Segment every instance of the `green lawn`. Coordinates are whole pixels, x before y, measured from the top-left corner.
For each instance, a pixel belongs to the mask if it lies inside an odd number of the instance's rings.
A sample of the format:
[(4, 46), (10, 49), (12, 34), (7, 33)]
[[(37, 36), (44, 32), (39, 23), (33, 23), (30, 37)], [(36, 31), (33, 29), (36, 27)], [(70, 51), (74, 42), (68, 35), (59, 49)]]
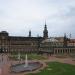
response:
[(60, 63), (56, 62), (51, 62), (46, 64), (48, 64), (48, 67), (44, 69), (38, 73), (34, 74), (27, 74), (30, 75), (75, 75), (75, 66), (67, 64)]

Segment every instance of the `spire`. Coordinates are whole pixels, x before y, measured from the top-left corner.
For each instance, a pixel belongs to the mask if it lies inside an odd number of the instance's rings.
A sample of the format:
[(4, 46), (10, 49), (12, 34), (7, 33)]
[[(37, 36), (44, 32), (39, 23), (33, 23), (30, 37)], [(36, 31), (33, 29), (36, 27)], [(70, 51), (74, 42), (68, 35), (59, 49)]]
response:
[(45, 21), (45, 29), (47, 30), (46, 19)]
[(29, 37), (31, 37), (31, 30), (29, 30)]
[(67, 45), (67, 37), (65, 32), (64, 34), (64, 47), (68, 46)]
[(66, 33), (64, 33), (64, 41), (66, 41), (67, 37), (66, 38)]
[(44, 32), (43, 30), (43, 36), (44, 38), (48, 38), (48, 32), (46, 22), (45, 20)]

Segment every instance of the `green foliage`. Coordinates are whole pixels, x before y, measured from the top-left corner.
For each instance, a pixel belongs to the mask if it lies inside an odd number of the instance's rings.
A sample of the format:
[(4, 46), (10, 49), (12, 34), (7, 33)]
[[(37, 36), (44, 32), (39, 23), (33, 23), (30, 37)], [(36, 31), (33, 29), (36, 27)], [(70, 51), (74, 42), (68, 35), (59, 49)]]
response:
[[(28, 60), (44, 60), (48, 58), (45, 56), (40, 55), (36, 54), (32, 54), (34, 53), (30, 54), (27, 54), (28, 56)], [(14, 60), (18, 60), (18, 53), (14, 53), (16, 52), (12, 53), (9, 57), (9, 58)], [(21, 59), (25, 59), (25, 55), (27, 55), (24, 53), (22, 53), (20, 54), (21, 58), (20, 56)]]

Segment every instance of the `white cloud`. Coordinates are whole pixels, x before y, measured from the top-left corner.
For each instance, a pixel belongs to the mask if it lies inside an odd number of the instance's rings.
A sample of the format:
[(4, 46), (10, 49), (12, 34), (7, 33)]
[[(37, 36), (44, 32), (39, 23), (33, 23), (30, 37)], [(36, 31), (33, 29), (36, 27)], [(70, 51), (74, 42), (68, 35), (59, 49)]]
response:
[[(28, 33), (28, 32), (31, 28), (33, 35), (34, 36), (38, 35), (36, 34), (42, 35), (43, 31), (42, 33), (44, 25), (44, 21), (47, 20), (48, 29), (49, 31), (49, 35), (55, 36), (55, 35), (59, 36), (57, 35), (63, 35), (66, 31), (66, 33), (70, 33), (70, 32), (74, 34), (75, 34), (74, 32), (75, 32), (74, 30), (75, 26), (75, 20), (74, 22), (75, 16), (75, 0), (0, 0), (0, 31), (2, 30), (6, 30), (10, 32), (11, 35), (26, 35), (27, 37)], [(75, 35), (72, 36), (75, 37)]]

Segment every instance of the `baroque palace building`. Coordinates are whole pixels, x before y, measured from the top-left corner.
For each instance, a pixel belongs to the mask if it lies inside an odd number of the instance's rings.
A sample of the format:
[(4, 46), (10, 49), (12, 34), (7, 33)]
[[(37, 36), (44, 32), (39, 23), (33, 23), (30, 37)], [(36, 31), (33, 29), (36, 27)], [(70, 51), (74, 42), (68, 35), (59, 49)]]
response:
[(73, 39), (67, 38), (65, 33), (63, 37), (50, 37), (49, 39), (48, 34), (47, 26), (46, 23), (44, 29), (43, 33), (43, 37), (32, 37), (31, 35), (31, 31), (29, 31), (29, 36), (27, 37), (23, 37), (13, 36), (9, 36), (8, 32), (4, 31), (0, 32), (0, 53), (5, 53), (18, 52), (33, 53), (41, 53), (42, 55), (42, 53), (57, 54), (63, 54), (68, 53), (66, 54), (75, 53), (75, 40)]

